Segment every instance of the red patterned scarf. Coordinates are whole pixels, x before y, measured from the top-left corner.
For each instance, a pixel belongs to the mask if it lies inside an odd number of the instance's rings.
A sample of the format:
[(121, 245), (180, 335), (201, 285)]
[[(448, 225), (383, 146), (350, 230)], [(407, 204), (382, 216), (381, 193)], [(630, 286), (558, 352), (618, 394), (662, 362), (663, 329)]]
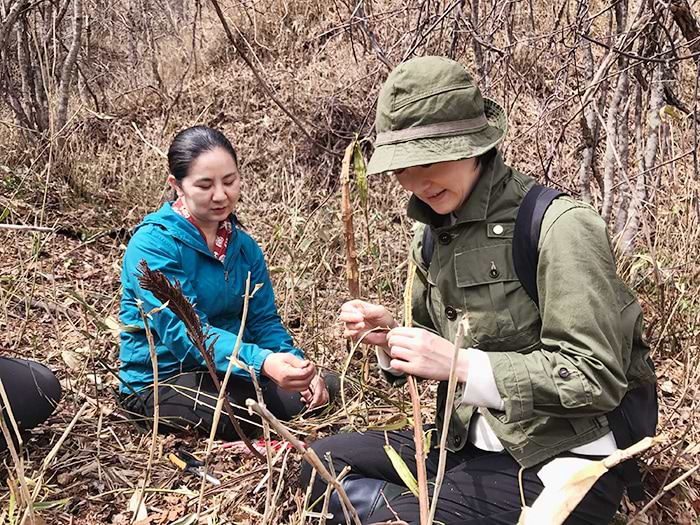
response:
[[(220, 222), (215, 239), (213, 253), (216, 258), (223, 263), (226, 255), (228, 245), (232, 230), (232, 225), (231, 220), (227, 219)], [(178, 198), (172, 205), (173, 211), (187, 219), (192, 224), (198, 229), (206, 244), (207, 239), (205, 234), (197, 225), (186, 206), (182, 198)]]

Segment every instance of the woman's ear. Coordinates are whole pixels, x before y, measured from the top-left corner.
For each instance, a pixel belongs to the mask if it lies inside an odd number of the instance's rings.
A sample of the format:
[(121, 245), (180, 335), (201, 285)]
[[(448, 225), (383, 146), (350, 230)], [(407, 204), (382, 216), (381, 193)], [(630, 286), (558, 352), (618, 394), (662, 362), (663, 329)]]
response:
[(174, 191), (178, 198), (182, 196), (182, 190), (180, 185), (176, 178), (172, 175), (172, 174), (168, 176), (167, 181), (168, 183)]

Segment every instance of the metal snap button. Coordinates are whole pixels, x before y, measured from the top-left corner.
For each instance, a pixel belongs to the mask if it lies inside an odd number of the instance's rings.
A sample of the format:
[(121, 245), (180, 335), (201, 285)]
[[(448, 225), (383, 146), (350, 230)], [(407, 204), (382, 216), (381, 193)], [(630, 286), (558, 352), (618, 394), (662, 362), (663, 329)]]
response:
[(454, 436), (454, 443), (456, 446), (460, 446), (462, 440), (461, 435), (458, 434)]
[(448, 320), (453, 321), (457, 318), (457, 310), (453, 307), (448, 305), (445, 309), (445, 316), (446, 316)]
[(504, 229), (502, 225), (498, 224), (493, 227), (493, 233), (496, 235), (501, 235), (504, 231)]
[(438, 235), (438, 240), (440, 244), (446, 245), (450, 243), (452, 239), (451, 235), (447, 232), (440, 232)]
[(489, 272), (490, 277), (494, 278), (494, 279), (499, 277), (500, 273), (497, 268), (494, 262), (492, 260), (491, 264), (491, 268)]
[(569, 378), (571, 374), (569, 370), (567, 368), (563, 367), (558, 370), (558, 375), (563, 379), (567, 379)]

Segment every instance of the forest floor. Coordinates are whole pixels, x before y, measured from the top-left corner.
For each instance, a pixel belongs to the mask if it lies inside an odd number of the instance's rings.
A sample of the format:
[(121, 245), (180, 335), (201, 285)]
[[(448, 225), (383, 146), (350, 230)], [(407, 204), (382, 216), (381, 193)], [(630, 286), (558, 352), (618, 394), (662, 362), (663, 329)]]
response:
[[(506, 162), (525, 173), (580, 197), (579, 167), (588, 139), (579, 127), (579, 100), (591, 80), (583, 69), (587, 55), (577, 19), (592, 24), (592, 34), (613, 46), (615, 22), (613, 4), (592, 1), (583, 15), (575, 3), (562, 2), (554, 18), (552, 2), (472, 2), (475, 12), (463, 2), (360, 2), (357, 6), (311, 0), (228, 2), (223, 6), (265, 87), (232, 47), (207, 2), (171, 2), (186, 7), (180, 15), (157, 8), (158, 2), (122, 0), (99, 12), (102, 1), (89, 5), (91, 42), (80, 54), (81, 69), (95, 74), (78, 82), (63, 139), (32, 143), (15, 124), (8, 105), (0, 105), (0, 222), (51, 227), (52, 233), (0, 230), (0, 355), (35, 359), (56, 371), (64, 396), (53, 417), (27, 435), (22, 454), (28, 490), (37, 490), (34, 507), (47, 524), (128, 524), (134, 516), (132, 499), (145, 475), (151, 448), (155, 452), (141, 524), (189, 524), (200, 503), (200, 479), (179, 472), (166, 457), (179, 447), (201, 455), (207, 442), (195, 435), (156, 438), (129, 422), (118, 404), (118, 325), (121, 260), (131, 228), (168, 198), (164, 153), (176, 131), (198, 123), (221, 129), (238, 148), (243, 185), (239, 217), (266, 254), (282, 319), (306, 354), (322, 367), (342, 374), (347, 361), (347, 398), (321, 415), (289, 423), (294, 432), (307, 443), (328, 433), (400, 425), (410, 412), (405, 389), (390, 390), (378, 376), (372, 351), (359, 347), (351, 360), (337, 320), (340, 305), (348, 299), (339, 183), (342, 153), (355, 136), (370, 138), (377, 91), (387, 73), (386, 57), (395, 63), (412, 54), (451, 55), (471, 68), (485, 93), (505, 106), (510, 128), (501, 149)], [(625, 115), (620, 129), (629, 129), (629, 167), (616, 172), (612, 189), (596, 179), (588, 182), (593, 205), (601, 209), (604, 189), (618, 206), (609, 225), (628, 206), (629, 180), (646, 173), (648, 189), (635, 251), (620, 258), (620, 274), (640, 296), (659, 382), (661, 442), (643, 457), (649, 509), (624, 501), (618, 523), (699, 525), (700, 521), (700, 293), (700, 230), (698, 132), (694, 119), (667, 118), (647, 140), (660, 139), (655, 169), (642, 172), (633, 132), (647, 133), (649, 92), (660, 74), (658, 58), (635, 69)], [(407, 196), (390, 176), (372, 177), (364, 197), (353, 172), (352, 194), (362, 296), (400, 315), (412, 225), (405, 215)], [(268, 493), (277, 493), (273, 524), (319, 523), (317, 518), (303, 518), (304, 495), (298, 485), (299, 453), (282, 448), (268, 486), (266, 464), (226, 447), (215, 446), (213, 468), (222, 485), (203, 487), (201, 524), (260, 523)], [(696, 63), (677, 61), (664, 82), (686, 109), (699, 106)], [(10, 490), (0, 490), (0, 524), (19, 524), (16, 464), (4, 453), (3, 483)], [(598, 95), (601, 122), (624, 64), (613, 58)], [(650, 54), (660, 39), (659, 17), (646, 14), (643, 43), (631, 51)], [(613, 164), (603, 132), (594, 146), (598, 176)], [(424, 422), (433, 422), (434, 383), (421, 383)], [(595, 45), (590, 58), (601, 68), (609, 48)], [(55, 2), (34, 2), (31, 7), (51, 8)], [(371, 153), (371, 143), (362, 141), (362, 152)]]

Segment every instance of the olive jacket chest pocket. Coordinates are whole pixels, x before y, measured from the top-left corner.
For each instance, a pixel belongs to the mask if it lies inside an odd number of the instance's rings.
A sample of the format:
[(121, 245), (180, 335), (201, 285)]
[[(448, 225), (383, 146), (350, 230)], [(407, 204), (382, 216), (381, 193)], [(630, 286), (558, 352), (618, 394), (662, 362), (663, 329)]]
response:
[(539, 313), (520, 283), (512, 262), (512, 244), (509, 238), (500, 242), (476, 248), (464, 248), (455, 250), (453, 260), (453, 283), (442, 282), (438, 284), (444, 302), (451, 304), (456, 309), (461, 310), (460, 317), (464, 312), (468, 312), (473, 341), (479, 348), (488, 351), (522, 351), (534, 348), (539, 345)]

